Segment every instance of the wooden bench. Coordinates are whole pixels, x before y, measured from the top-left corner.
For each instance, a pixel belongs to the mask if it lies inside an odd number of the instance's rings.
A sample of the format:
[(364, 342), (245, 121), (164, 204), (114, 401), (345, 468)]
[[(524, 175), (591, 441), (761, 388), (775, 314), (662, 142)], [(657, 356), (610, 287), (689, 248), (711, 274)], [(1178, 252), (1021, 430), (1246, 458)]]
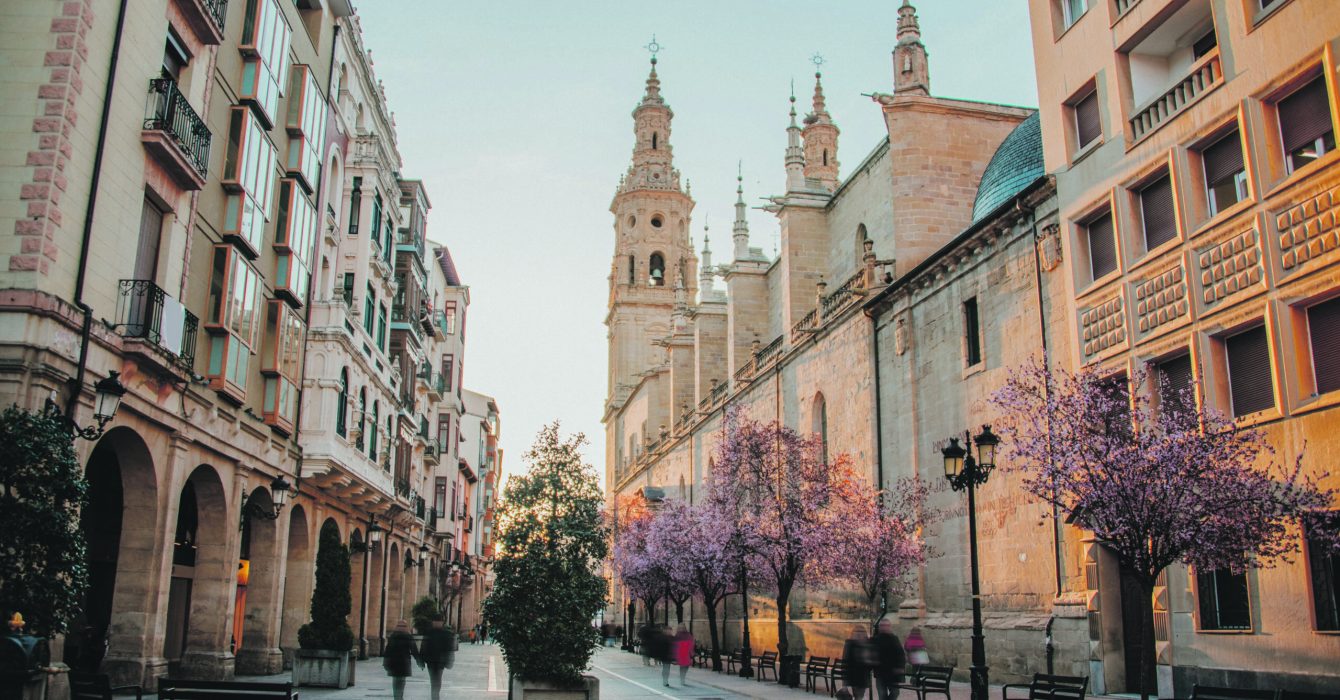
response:
[(300, 694), (294, 690), (291, 682), (278, 683), (210, 681), (160, 679), (159, 684), (158, 699), (164, 700), (298, 700)]
[(133, 691), (137, 700), (142, 700), (143, 694), (142, 686), (132, 685), (114, 687), (110, 685), (109, 675), (103, 674), (92, 674), (72, 672), (70, 676), (71, 700), (113, 700), (113, 693)]
[(777, 681), (777, 671), (776, 667), (777, 653), (772, 651), (765, 651), (762, 655), (758, 657), (755, 665), (756, 675), (756, 680), (761, 682), (764, 678), (764, 671), (771, 670), (774, 677), (773, 680)]
[(1192, 700), (1277, 700), (1280, 696), (1280, 691), (1276, 690), (1252, 689), (1240, 689), (1194, 685), (1191, 696)]
[(804, 673), (805, 677), (805, 690), (817, 693), (817, 681), (821, 679), (825, 682), (826, 690), (829, 690), (830, 683), (829, 676), (829, 666), (831, 661), (830, 657), (811, 656), (806, 665)]
[[(1041, 674), (1034, 674), (1032, 681), (1027, 684), (1007, 684), (1002, 687), (1002, 700), (1023, 700), (1026, 696), (1028, 700), (1082, 700), (1086, 697), (1088, 676), (1068, 676)], [(1011, 689), (1027, 690), (1027, 695), (1010, 695)]]
[(840, 658), (834, 658), (829, 668), (829, 674), (826, 683), (830, 697), (834, 695), (837, 690), (845, 684), (845, 661)]
[(913, 667), (904, 683), (899, 684), (899, 688), (913, 691), (919, 700), (923, 700), (927, 695), (934, 694), (941, 695), (950, 700), (950, 684), (954, 666), (942, 666), (922, 665)]

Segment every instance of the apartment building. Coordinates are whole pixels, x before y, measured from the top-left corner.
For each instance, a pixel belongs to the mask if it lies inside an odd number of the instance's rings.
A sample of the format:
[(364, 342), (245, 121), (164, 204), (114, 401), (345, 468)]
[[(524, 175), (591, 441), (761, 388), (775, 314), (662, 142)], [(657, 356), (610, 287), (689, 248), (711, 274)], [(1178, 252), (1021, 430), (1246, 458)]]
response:
[[(1334, 473), (1340, 415), (1340, 238), (1334, 217), (1340, 194), (1335, 147), (1340, 4), (1302, 0), (1030, 0), (1046, 170), (1055, 175), (1059, 201), (1059, 245), (1065, 276), (1070, 362), (1121, 375), (1146, 367), (1175, 386), (1193, 386), (1199, 403), (1264, 431), (1283, 465), (1299, 459), (1310, 474)], [(1289, 563), (1237, 573), (1173, 567), (1165, 573), (1154, 595), (1159, 694), (1185, 696), (1194, 683), (1323, 691), (1340, 685), (1334, 661), (1340, 654), (1337, 559), (1299, 531), (1302, 554)], [(1122, 595), (1120, 565), (1101, 543), (1089, 540), (1077, 561), (1093, 594), (1088, 600), (1093, 688), (1098, 691), (1138, 691), (1127, 620), (1140, 603)]]

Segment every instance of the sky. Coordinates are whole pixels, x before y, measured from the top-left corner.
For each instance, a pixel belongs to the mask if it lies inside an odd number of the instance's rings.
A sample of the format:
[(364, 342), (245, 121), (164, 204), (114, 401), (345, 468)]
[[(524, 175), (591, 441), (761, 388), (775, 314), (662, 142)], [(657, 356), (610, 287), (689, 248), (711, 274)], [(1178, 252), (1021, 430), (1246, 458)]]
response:
[[(565, 432), (583, 432), (591, 440), (586, 459), (604, 473), (604, 433), (600, 422), (606, 391), (608, 277), (615, 239), (610, 204), (619, 177), (629, 165), (633, 144), (632, 111), (644, 92), (652, 36), (661, 47), (657, 65), (663, 95), (675, 114), (670, 138), (676, 164), (696, 201), (691, 235), (700, 250), (704, 223), (715, 231), (714, 251), (728, 250), (738, 164), (742, 164), (746, 202), (756, 206), (765, 195), (782, 193), (789, 90), (794, 80), (799, 114), (808, 112), (814, 84), (814, 55), (820, 55), (828, 109), (841, 131), (838, 155), (845, 178), (886, 135), (879, 106), (861, 93), (892, 92), (897, 0), (777, 0), (549, 1), (365, 0), (357, 5), (365, 37), (396, 122), (403, 177), (423, 179), (432, 205), (427, 229), (430, 240), (448, 245), (470, 296), (464, 385), (498, 399), (505, 474), (523, 471), (522, 456), (543, 424), (559, 420)], [(918, 10), (934, 95), (1032, 107), (1037, 100), (1026, 3), (1021, 0), (919, 0)], [(773, 253), (779, 231), (773, 214), (750, 210), (751, 244)]]

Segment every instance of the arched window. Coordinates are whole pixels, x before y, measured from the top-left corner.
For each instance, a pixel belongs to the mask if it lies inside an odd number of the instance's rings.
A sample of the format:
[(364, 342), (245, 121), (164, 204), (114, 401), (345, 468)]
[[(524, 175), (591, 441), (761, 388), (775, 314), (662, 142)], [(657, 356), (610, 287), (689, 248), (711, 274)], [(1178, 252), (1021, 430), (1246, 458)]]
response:
[(348, 373), (347, 368), (342, 368), (340, 373), (337, 402), (336, 411), (336, 431), (339, 436), (345, 437), (347, 432), (348, 388)]
[(685, 479), (682, 474), (679, 479), (679, 499), (687, 501), (687, 491)]
[(828, 152), (826, 148), (822, 152), (822, 163), (825, 167), (829, 164), (828, 159)]
[(375, 462), (377, 458), (377, 445), (379, 422), (379, 401), (374, 401), (372, 410), (371, 425), (368, 443), (368, 456)]
[(662, 254), (658, 253), (653, 253), (650, 258), (649, 267), (649, 286), (659, 287), (665, 285), (665, 263)]
[(826, 403), (824, 395), (819, 391), (814, 397), (813, 412), (813, 432), (819, 436), (821, 442), (822, 456), (825, 463), (827, 463), (829, 458), (829, 448), (827, 426)]
[(651, 148), (656, 151), (658, 147), (658, 133), (653, 131), (651, 143)]
[(366, 428), (366, 388), (360, 388), (359, 401), (357, 420), (358, 422), (355, 441), (356, 448), (360, 451), (364, 449)]
[(856, 257), (858, 261), (862, 260), (864, 255), (864, 247), (865, 241), (869, 240), (869, 235), (866, 227), (863, 223), (858, 225), (855, 237), (855, 245)]
[[(392, 415), (388, 415), (388, 422), (386, 428), (386, 434), (388, 438), (388, 444), (386, 452), (385, 471), (389, 471), (390, 467), (395, 461), (395, 438), (394, 424), (395, 416), (393, 411)], [(402, 478), (408, 478), (407, 474)]]

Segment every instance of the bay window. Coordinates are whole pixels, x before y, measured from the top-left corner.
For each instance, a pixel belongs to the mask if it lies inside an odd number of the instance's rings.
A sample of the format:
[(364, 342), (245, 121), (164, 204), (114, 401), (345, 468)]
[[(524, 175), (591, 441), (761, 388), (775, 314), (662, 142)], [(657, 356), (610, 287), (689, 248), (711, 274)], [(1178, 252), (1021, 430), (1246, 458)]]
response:
[(264, 236), (264, 228), (270, 217), (268, 207), (274, 186), (277, 151), (266, 135), (265, 130), (251, 111), (242, 106), (232, 108), (222, 184), (227, 193), (222, 234), (240, 244), (247, 257), (253, 259), (259, 254)]
[(256, 108), (256, 113), (264, 122), (267, 130), (275, 124), (278, 108), (278, 101), (283, 91), (280, 77), (286, 75), (288, 67), (288, 52), (292, 31), (277, 0), (252, 0), (248, 2), (242, 38), (238, 47), (244, 58), (242, 79), (239, 97)]
[(296, 178), (307, 192), (312, 193), (319, 179), (327, 116), (326, 102), (321, 93), (311, 66), (305, 65), (295, 65), (291, 70), (287, 121), (286, 128), (291, 137), (289, 144), (286, 165), (289, 175)]
[(284, 302), (279, 300), (270, 300), (268, 304), (265, 336), (262, 347), (262, 372), (265, 376), (263, 414), (266, 423), (281, 430), (287, 434), (293, 430), (296, 420), (298, 389), (297, 384), (301, 374), (302, 349), (305, 335), (305, 326), (300, 315)]
[(300, 307), (305, 303), (311, 275), (311, 261), (318, 224), (317, 213), (295, 179), (280, 180), (278, 218), (275, 235), (276, 265), (275, 285), (277, 294), (282, 294), (293, 307)]
[(247, 373), (255, 333), (260, 276), (242, 257), (236, 249), (228, 245), (216, 245), (214, 251), (206, 327), (210, 334), (210, 351), (206, 375), (211, 379), (210, 386), (240, 401), (245, 398)]

